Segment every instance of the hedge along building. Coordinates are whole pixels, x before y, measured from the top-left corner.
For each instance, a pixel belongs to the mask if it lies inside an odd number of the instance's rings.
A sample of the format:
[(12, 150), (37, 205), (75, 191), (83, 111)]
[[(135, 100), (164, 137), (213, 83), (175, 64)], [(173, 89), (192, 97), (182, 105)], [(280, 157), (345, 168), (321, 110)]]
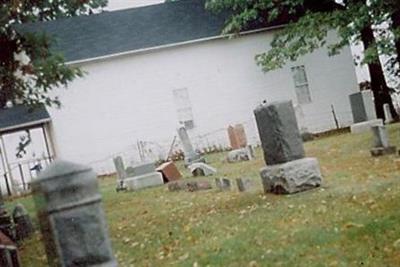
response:
[[(87, 74), (71, 83), (68, 90), (58, 89), (53, 93), (58, 95), (63, 105), (61, 109), (49, 109), (51, 120), (51, 135), (56, 157), (91, 165), (100, 173), (114, 172), (111, 155), (126, 151), (133, 161), (138, 140), (153, 144), (152, 153), (158, 147), (162, 147), (166, 153), (176, 133), (178, 121), (186, 125), (195, 147), (219, 144), (228, 144), (227, 125), (243, 122), (250, 144), (259, 141), (253, 117), (253, 109), (264, 100), (270, 101), (292, 99), (299, 112), (302, 126), (312, 133), (336, 128), (331, 109), (333, 105), (341, 126), (348, 126), (352, 121), (348, 95), (358, 90), (352, 57), (349, 48), (344, 49), (340, 55), (330, 58), (326, 49), (320, 49), (278, 70), (265, 73), (255, 64), (254, 55), (266, 51), (274, 34), (284, 25), (285, 21), (278, 21), (243, 33), (240, 37), (231, 39), (221, 35), (227, 14), (214, 14), (204, 10), (204, 1), (187, 0), (60, 20), (24, 26), (26, 30), (43, 31), (54, 36), (57, 41), (56, 50), (62, 52), (69, 64), (81, 67)], [(333, 31), (329, 36), (329, 41), (336, 40)]]

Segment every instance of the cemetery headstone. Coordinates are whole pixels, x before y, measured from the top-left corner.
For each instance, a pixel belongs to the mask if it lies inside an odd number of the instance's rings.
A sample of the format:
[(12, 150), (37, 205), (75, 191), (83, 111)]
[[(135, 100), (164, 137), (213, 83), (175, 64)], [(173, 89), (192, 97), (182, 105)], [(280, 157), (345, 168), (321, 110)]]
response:
[(194, 163), (190, 165), (188, 167), (193, 176), (209, 176), (215, 174), (216, 174), (217, 170), (209, 165), (204, 163)]
[(352, 94), (349, 96), (352, 112), (354, 124), (350, 126), (351, 130), (351, 133), (360, 133), (368, 131), (374, 126), (379, 126), (383, 125), (383, 121), (381, 119), (377, 119), (375, 107), (373, 99), (373, 94), (371, 90), (363, 90), (363, 91)]
[(354, 123), (364, 122), (366, 121), (373, 120), (377, 118), (376, 115), (375, 106), (373, 100), (373, 94), (371, 90), (366, 90), (352, 94), (349, 96), (350, 100)]
[(90, 167), (80, 165), (64, 161), (55, 161), (44, 170), (36, 180), (32, 182), (32, 187), (34, 194), (34, 198), (40, 226), (44, 240), (48, 262), (50, 266), (108, 266), (113, 267), (118, 265), (113, 255), (110, 242), (108, 235), (105, 217), (101, 202), (101, 196), (99, 192), (96, 175)]
[(171, 161), (172, 162), (168, 162), (161, 164), (158, 168), (157, 166), (156, 171), (160, 172), (162, 175), (165, 183), (172, 181), (174, 181), (180, 179), (182, 176), (175, 164)]
[(392, 154), (396, 153), (396, 147), (394, 146), (390, 146), (389, 141), (389, 140), (385, 126), (375, 126), (371, 128), (373, 135), (374, 143), (373, 147), (370, 151), (372, 156), (376, 157), (379, 156), (385, 155)]
[(132, 191), (138, 190), (150, 187), (158, 186), (164, 184), (163, 175), (159, 172), (157, 172), (155, 166), (154, 162), (149, 162), (145, 163), (141, 163), (131, 167), (127, 169), (127, 173), (129, 177), (124, 180), (127, 190)]
[(9, 213), (5, 207), (3, 197), (1, 193), (1, 188), (0, 190), (0, 231), (4, 233), (6, 235), (12, 240), (15, 240), (15, 226), (13, 222), (12, 217)]
[(238, 178), (237, 177), (236, 182), (238, 189), (239, 192), (245, 192), (250, 191), (253, 187), (253, 183), (250, 179)]
[(117, 185), (116, 190), (117, 192), (122, 191), (126, 189), (124, 185), (124, 179), (127, 178), (127, 173), (126, 173), (122, 157), (120, 156), (118, 156), (113, 159), (114, 164), (117, 174)]
[(236, 149), (228, 152), (227, 159), (226, 157), (227, 162), (232, 163), (243, 161), (247, 161), (255, 159), (254, 158), (254, 153), (253, 148), (249, 145), (244, 148)]
[(0, 230), (0, 266), (3, 267), (19, 267), (23, 266), (21, 265), (18, 251), (17, 246), (9, 237), (2, 232)]
[(34, 231), (33, 225), (30, 217), (28, 213), (22, 204), (17, 204), (13, 211), (12, 215), (15, 226), (16, 238), (17, 242), (25, 239), (29, 237)]
[(392, 116), (392, 112), (391, 114), (389, 103), (388, 105), (387, 103), (383, 105), (384, 112), (385, 118), (385, 124), (389, 124), (393, 122), (394, 120)]
[(267, 166), (261, 169), (260, 173), (262, 180), (265, 192), (272, 192), (280, 194), (289, 194), (307, 190), (320, 186), (322, 179), (318, 160), (314, 158), (305, 158), (305, 154), (301, 137), (292, 103), (291, 101), (283, 101), (263, 104), (257, 107), (254, 111), (265, 160)]
[(200, 162), (205, 162), (204, 158), (202, 158), (199, 154), (195, 152), (192, 145), (188, 134), (186, 129), (183, 125), (182, 127), (178, 128), (178, 135), (182, 143), (183, 148), (184, 152), (185, 164), (187, 166), (193, 163)]
[(234, 126), (229, 126), (227, 130), (231, 148), (234, 149), (239, 149), (245, 147), (247, 144), (247, 139), (244, 127), (242, 124), (237, 124)]
[(231, 190), (231, 181), (229, 179), (223, 178), (221, 181), (221, 188), (223, 191), (227, 191)]

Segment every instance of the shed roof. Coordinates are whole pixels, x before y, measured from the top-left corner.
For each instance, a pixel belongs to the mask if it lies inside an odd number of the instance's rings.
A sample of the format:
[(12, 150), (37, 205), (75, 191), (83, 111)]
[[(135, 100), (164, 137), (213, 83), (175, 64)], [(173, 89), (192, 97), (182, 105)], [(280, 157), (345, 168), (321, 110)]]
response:
[(42, 124), (51, 121), (50, 115), (44, 106), (40, 106), (38, 107), (32, 108), (22, 105), (17, 105), (10, 108), (0, 109), (0, 133), (10, 132), (28, 129)]

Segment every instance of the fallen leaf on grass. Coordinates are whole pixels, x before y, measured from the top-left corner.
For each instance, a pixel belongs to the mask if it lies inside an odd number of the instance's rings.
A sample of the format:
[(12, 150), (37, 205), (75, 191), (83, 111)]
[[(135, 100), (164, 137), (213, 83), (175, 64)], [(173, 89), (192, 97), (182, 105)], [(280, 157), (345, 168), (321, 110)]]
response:
[(351, 228), (361, 228), (365, 226), (363, 224), (359, 224), (351, 222), (347, 223), (344, 225), (344, 228), (348, 229)]

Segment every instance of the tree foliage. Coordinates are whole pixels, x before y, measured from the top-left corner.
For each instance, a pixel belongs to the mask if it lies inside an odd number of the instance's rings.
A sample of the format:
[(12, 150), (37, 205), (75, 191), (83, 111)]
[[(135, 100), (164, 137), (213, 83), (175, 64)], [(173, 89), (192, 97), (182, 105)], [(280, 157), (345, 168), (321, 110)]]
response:
[[(364, 57), (359, 59), (358, 63), (370, 63), (378, 61), (378, 54), (391, 57), (388, 66), (391, 73), (398, 75), (398, 71), (395, 66), (396, 62), (395, 54), (396, 48), (394, 44), (399, 42), (400, 36), (400, 28), (391, 23), (390, 19), (396, 12), (400, 12), (400, 6), (397, 0), (351, 0), (334, 2), (330, 0), (287, 0), (283, 1), (269, 0), (208, 0), (207, 7), (216, 11), (230, 9), (234, 13), (225, 28), (225, 33), (237, 33), (246, 28), (248, 24), (256, 21), (261, 22), (265, 21), (272, 22), (280, 16), (287, 16), (289, 25), (276, 34), (271, 44), (271, 49), (256, 56), (257, 63), (266, 71), (282, 67), (288, 61), (292, 61), (321, 47), (328, 47), (330, 55), (338, 54), (343, 47), (347, 46), (350, 42), (357, 43), (362, 41), (361, 34), (364, 28), (374, 26), (374, 31), (377, 38), (364, 52)], [(339, 38), (336, 43), (327, 43), (328, 32), (333, 29), (337, 30)]]
[(23, 33), (22, 31), (17, 31), (19, 24), (26, 23), (32, 23), (40, 21), (48, 21), (64, 17), (68, 17), (86, 14), (90, 14), (99, 10), (107, 4), (107, 0), (0, 0), (0, 108), (5, 106), (7, 102), (20, 103), (31, 105), (45, 104), (49, 106), (54, 105), (59, 105), (60, 103), (56, 96), (53, 98), (48, 95), (52, 88), (63, 86), (67, 86), (70, 81), (79, 76), (83, 75), (82, 71), (78, 68), (66, 65), (63, 56), (55, 52), (50, 49), (51, 45), (54, 40), (49, 36), (42, 34)]

